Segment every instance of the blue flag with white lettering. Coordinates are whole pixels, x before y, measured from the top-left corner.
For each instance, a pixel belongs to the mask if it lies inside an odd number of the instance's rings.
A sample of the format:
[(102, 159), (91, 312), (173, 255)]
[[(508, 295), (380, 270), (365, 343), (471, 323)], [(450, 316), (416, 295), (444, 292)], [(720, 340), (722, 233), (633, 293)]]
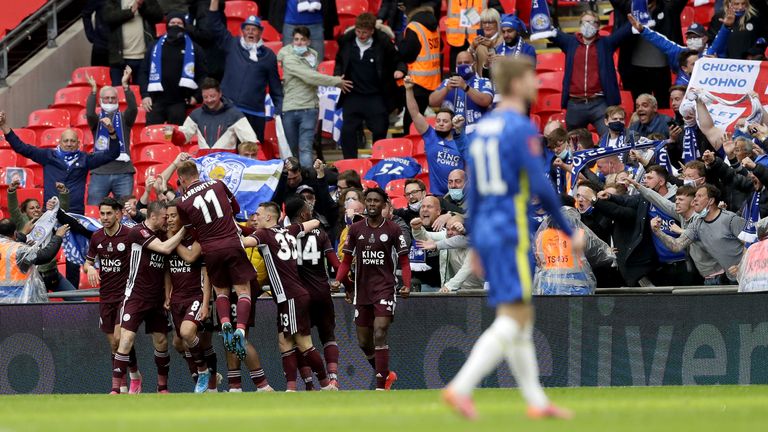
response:
[(389, 182), (393, 180), (413, 178), (421, 172), (422, 168), (420, 164), (414, 159), (410, 157), (398, 157), (394, 158), (387, 158), (380, 161), (369, 170), (365, 176), (365, 180), (372, 180), (377, 182), (381, 188), (385, 188)]
[[(64, 236), (62, 248), (67, 261), (80, 265), (84, 265), (89, 245), (89, 240), (86, 236), (70, 231)], [(67, 215), (75, 219), (84, 227), (90, 231), (94, 232), (103, 227), (97, 219), (82, 215), (73, 213), (67, 213)]]

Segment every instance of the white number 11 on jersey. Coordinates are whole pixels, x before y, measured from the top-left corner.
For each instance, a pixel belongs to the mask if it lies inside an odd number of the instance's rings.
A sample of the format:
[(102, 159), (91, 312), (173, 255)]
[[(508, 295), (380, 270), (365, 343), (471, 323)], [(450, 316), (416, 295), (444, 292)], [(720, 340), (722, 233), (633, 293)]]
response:
[(490, 137), (485, 140), (480, 138), (475, 139), (472, 143), (470, 149), (471, 154), (474, 161), (474, 173), (476, 180), (477, 187), (479, 195), (502, 195), (506, 194), (508, 189), (507, 184), (502, 178), (500, 158), (499, 157), (499, 140), (495, 137)]
[(199, 195), (195, 198), (193, 202), (193, 206), (198, 209), (202, 212), (204, 217), (205, 223), (211, 223), (212, 219), (208, 204), (209, 203), (213, 206), (216, 218), (220, 218), (223, 216), (223, 212), (220, 206), (217, 198), (213, 189), (207, 191), (204, 197)]

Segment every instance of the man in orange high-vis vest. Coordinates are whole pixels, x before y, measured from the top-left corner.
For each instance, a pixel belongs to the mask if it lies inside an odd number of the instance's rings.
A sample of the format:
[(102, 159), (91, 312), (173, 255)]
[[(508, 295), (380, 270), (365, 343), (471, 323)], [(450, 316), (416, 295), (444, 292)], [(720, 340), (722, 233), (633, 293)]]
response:
[[(29, 292), (25, 292), (25, 287), (30, 281), (30, 268), (34, 265), (46, 263), (54, 259), (60, 248), (65, 234), (68, 230), (68, 224), (59, 228), (46, 246), (39, 249), (35, 246), (29, 246), (14, 239), (15, 225), (8, 219), (1, 219), (0, 224), (0, 303), (10, 303), (25, 302), (29, 300)], [(44, 284), (39, 275), (36, 282), (40, 291), (44, 291)]]
[[(422, 113), (428, 106), (430, 93), (438, 87), (441, 81), (440, 44), (439, 23), (430, 6), (424, 6), (412, 10), (409, 14), (409, 21), (403, 39), (398, 46), (401, 61), (408, 65), (408, 73), (412, 78), (415, 85), (414, 92), (419, 109)], [(403, 118), (403, 131), (407, 134), (412, 122), (411, 115), (406, 111)]]

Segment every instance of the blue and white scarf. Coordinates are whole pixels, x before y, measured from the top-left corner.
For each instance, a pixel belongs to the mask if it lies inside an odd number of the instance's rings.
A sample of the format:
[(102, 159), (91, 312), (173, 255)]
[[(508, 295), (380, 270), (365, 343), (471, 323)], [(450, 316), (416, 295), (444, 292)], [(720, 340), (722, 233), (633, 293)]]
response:
[[(655, 21), (651, 19), (651, 16), (648, 10), (648, 0), (632, 0), (631, 7), (631, 13), (643, 26), (651, 28), (655, 26)], [(633, 26), (632, 31), (635, 34), (640, 34)]]
[(63, 160), (69, 168), (73, 165), (80, 156), (80, 150), (72, 151), (65, 151), (61, 149), (61, 146), (58, 146), (55, 152), (56, 157)]
[(556, 36), (557, 32), (553, 27), (551, 17), (546, 0), (532, 0), (530, 16), (530, 25), (531, 31), (530, 40), (533, 41), (541, 39), (550, 38)]
[(571, 159), (572, 170), (571, 185), (571, 194), (575, 191), (579, 176), (580, 171), (593, 162), (603, 158), (616, 155), (633, 149), (637, 150), (648, 149), (654, 149), (654, 151), (667, 144), (665, 140), (657, 141), (652, 141), (646, 138), (640, 138), (636, 143), (630, 135), (629, 145), (621, 148), (605, 148), (601, 147), (578, 151), (572, 154)]
[(50, 240), (57, 223), (56, 215), (59, 209), (59, 198), (53, 197), (55, 204), (54, 209), (45, 211), (34, 225), (33, 229), (27, 236), (27, 242), (42, 248), (46, 246)]
[(683, 147), (683, 160), (686, 164), (691, 161), (699, 159), (701, 156), (696, 133), (697, 126), (684, 126)]
[(755, 191), (752, 195), (749, 201), (745, 206), (743, 210), (742, 215), (746, 222), (746, 223), (738, 238), (744, 242), (747, 248), (757, 240), (756, 225), (760, 218), (760, 210), (759, 206), (761, 191)]
[(496, 48), (496, 53), (500, 55), (509, 56), (513, 56), (511, 57), (518, 58), (522, 53), (523, 41), (523, 37), (520, 35), (518, 35), (518, 42), (512, 46), (508, 46), (505, 42)]
[[(164, 90), (161, 82), (162, 72), (162, 48), (167, 39), (167, 34), (160, 38), (153, 48), (150, 61), (149, 83), (147, 89), (148, 92), (161, 92)], [(197, 84), (194, 79), (195, 77), (195, 54), (192, 39), (184, 33), (185, 43), (182, 73), (179, 83), (179, 86), (188, 88), (194, 90), (198, 88)]]
[[(122, 128), (122, 115), (120, 111), (116, 111), (112, 119), (114, 129), (120, 144), (120, 154), (117, 160), (119, 161), (126, 162), (130, 161), (130, 157), (127, 153), (124, 136)], [(107, 151), (109, 147), (109, 141), (110, 139), (108, 130), (99, 122), (97, 129), (94, 147), (96, 151)], [(100, 119), (110, 116), (103, 110), (102, 110), (99, 117)]]
[[(62, 248), (67, 261), (81, 265), (85, 264), (85, 259), (89, 246), (89, 238), (83, 235), (70, 231), (65, 235)], [(67, 213), (67, 215), (75, 219), (85, 228), (92, 232), (102, 228), (101, 223), (96, 219), (86, 216), (74, 213)]]

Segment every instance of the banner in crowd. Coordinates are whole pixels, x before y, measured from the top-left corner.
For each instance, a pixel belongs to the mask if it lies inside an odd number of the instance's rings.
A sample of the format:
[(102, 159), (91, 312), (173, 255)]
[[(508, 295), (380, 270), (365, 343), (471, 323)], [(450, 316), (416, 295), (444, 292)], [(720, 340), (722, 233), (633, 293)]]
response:
[(604, 147), (599, 147), (575, 152), (572, 157), (571, 162), (572, 166), (571, 189), (574, 194), (581, 170), (597, 160), (616, 155), (617, 156), (632, 150), (654, 149), (654, 154), (658, 154), (665, 145), (666, 141), (653, 141), (643, 138), (636, 142), (630, 139), (630, 144), (625, 146), (616, 148)]
[(206, 181), (214, 179), (223, 181), (233, 193), (239, 204), (241, 212), (235, 217), (246, 220), (249, 215), (255, 212), (259, 204), (271, 200), (277, 187), (283, 168), (283, 160), (261, 161), (247, 158), (227, 152), (218, 152), (194, 159), (200, 172), (200, 179)]
[[(88, 251), (89, 243), (89, 238), (81, 234), (75, 233), (74, 231), (70, 231), (65, 235), (62, 248), (67, 261), (83, 266)], [(84, 227), (90, 231), (94, 232), (102, 228), (102, 224), (96, 219), (83, 215), (72, 213), (66, 213), (70, 216), (74, 218)]]
[[(744, 97), (752, 92), (757, 94), (763, 107), (768, 107), (768, 62), (703, 57), (696, 61), (688, 89), (695, 88), (705, 92), (708, 108), (716, 127), (732, 131), (735, 122), (742, 117), (748, 117), (752, 114), (754, 109), (749, 97)], [(714, 97), (708, 97), (707, 93)]]

